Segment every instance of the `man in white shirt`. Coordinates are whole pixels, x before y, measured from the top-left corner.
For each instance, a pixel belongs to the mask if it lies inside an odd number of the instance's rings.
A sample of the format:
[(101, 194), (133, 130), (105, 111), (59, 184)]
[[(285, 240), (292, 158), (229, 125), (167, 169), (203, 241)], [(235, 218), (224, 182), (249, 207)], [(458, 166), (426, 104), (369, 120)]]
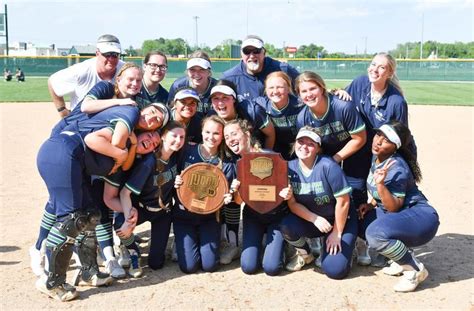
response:
[[(97, 43), (96, 57), (87, 60), (59, 71), (50, 76), (48, 80), (48, 88), (54, 104), (59, 114), (62, 118), (66, 117), (83, 98), (94, 85), (103, 80), (114, 82), (116, 74), (120, 69), (124, 62), (119, 59), (121, 52), (121, 46), (118, 38), (110, 34), (106, 34), (99, 37)], [(70, 95), (70, 106), (68, 110), (66, 107), (64, 97), (66, 95)]]

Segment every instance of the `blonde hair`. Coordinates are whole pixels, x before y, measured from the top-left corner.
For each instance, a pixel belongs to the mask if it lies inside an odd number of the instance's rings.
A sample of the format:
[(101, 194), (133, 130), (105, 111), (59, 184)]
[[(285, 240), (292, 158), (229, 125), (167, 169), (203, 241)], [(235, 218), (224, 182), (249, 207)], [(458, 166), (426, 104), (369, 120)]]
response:
[(397, 65), (396, 60), (394, 57), (387, 53), (383, 52), (379, 52), (373, 57), (380, 56), (385, 57), (387, 60), (387, 64), (388, 68), (391, 73), (391, 75), (388, 80), (389, 85), (390, 83), (403, 97), (403, 91), (401, 87), (400, 82), (396, 74), (396, 69)]
[(119, 96), (118, 80), (123, 74), (125, 71), (131, 68), (135, 68), (140, 71), (140, 75), (144, 75), (143, 74), (142, 68), (138, 65), (134, 63), (130, 62), (127, 62), (123, 64), (116, 76), (115, 80), (114, 89), (114, 94), (117, 98), (118, 94)]
[(304, 82), (312, 82), (314, 83), (323, 90), (323, 94), (326, 98), (328, 92), (324, 81), (321, 76), (313, 72), (309, 71), (305, 71), (299, 75), (298, 76), (295, 80), (295, 89), (298, 95), (299, 95), (300, 89), (300, 84)]
[(289, 93), (293, 94), (293, 90), (291, 78), (285, 72), (281, 71), (278, 71), (270, 73), (267, 77), (266, 77), (264, 85), (266, 90), (267, 86), (267, 82), (272, 78), (280, 78), (284, 80), (288, 87)]
[(225, 122), (222, 118), (217, 115), (212, 115), (205, 117), (201, 122), (201, 129), (203, 128), (206, 123), (211, 121), (221, 125), (222, 129), (222, 140), (219, 145), (218, 148), (218, 155), (221, 160), (225, 158), (226, 153), (225, 148), (225, 141), (223, 133), (223, 129), (224, 129), (226, 123)]

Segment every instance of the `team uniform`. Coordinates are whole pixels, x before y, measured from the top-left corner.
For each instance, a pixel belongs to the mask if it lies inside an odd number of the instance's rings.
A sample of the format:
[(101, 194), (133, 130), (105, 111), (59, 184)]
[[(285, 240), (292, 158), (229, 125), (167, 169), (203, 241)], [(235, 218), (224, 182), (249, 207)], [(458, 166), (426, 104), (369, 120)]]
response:
[[(211, 110), (213, 109), (210, 97), (210, 93), (212, 88), (216, 85), (217, 81), (215, 78), (209, 77), (209, 83), (208, 87), (204, 93), (199, 94), (200, 102), (197, 111), (205, 115)], [(188, 87), (192, 87), (189, 81), (188, 77), (181, 77), (174, 81), (170, 88), (169, 93), (168, 100), (168, 104), (171, 104), (178, 90), (182, 88)]]
[[(86, 157), (87, 149), (84, 140), (87, 134), (106, 127), (113, 129), (117, 122), (124, 122), (130, 132), (138, 121), (138, 111), (135, 107), (133, 112), (127, 113), (114, 114), (108, 109), (98, 114), (96, 118), (87, 119), (82, 122), (75, 122), (69, 125), (60, 133), (51, 137), (41, 146), (37, 158), (37, 165), (41, 176), (47, 185), (49, 196), (49, 203), (56, 219), (47, 236), (46, 247), (46, 253), (49, 265), (46, 287), (50, 289), (60, 286), (65, 282), (66, 273), (72, 253), (72, 245), (79, 234), (86, 231), (93, 232), (100, 217), (100, 213), (92, 198), (90, 186), (90, 174), (102, 175), (104, 171), (110, 171), (114, 164), (113, 160), (108, 162), (108, 167), (104, 167), (104, 162), (96, 163)], [(78, 254), (82, 264), (81, 273), (83, 281), (89, 280), (95, 275), (101, 277), (96, 260), (96, 247), (94, 234), (90, 234), (78, 244)]]
[[(396, 153), (380, 164), (376, 164), (374, 155), (369, 175), (367, 179), (367, 189), (377, 203), (377, 209), (370, 211), (376, 214), (376, 218), (368, 227), (366, 231), (366, 236), (369, 246), (386, 257), (401, 265), (407, 264), (411, 256), (407, 248), (416, 247), (425, 244), (431, 240), (436, 234), (439, 224), (439, 217), (435, 210), (429, 203), (426, 198), (418, 188), (416, 184), (412, 173), (408, 165), (402, 156)], [(385, 209), (378, 193), (376, 185), (373, 179), (373, 174), (376, 169), (383, 167), (390, 159), (394, 160), (394, 164), (389, 168), (384, 183), (392, 195), (398, 198), (403, 198), (403, 206), (396, 212), (389, 212)]]
[(289, 94), (289, 101), (287, 105), (280, 110), (272, 102), (268, 97), (264, 96), (255, 98), (254, 102), (264, 108), (266, 112), (273, 124), (275, 129), (275, 135), (276, 138), (273, 150), (282, 154), (282, 156), (285, 160), (289, 160), (292, 158), (290, 154), (291, 150), (290, 146), (295, 140), (297, 133), (296, 121), (298, 115), (304, 106), (295, 95)]
[[(346, 87), (346, 90), (351, 96), (366, 125), (367, 133), (367, 142), (364, 148), (367, 154), (366, 166), (368, 171), (370, 167), (370, 161), (372, 156), (371, 151), (371, 146), (373, 138), (375, 134), (375, 129), (393, 120), (397, 120), (408, 127), (408, 106), (404, 97), (393, 85), (389, 83), (385, 92), (381, 99), (377, 102), (372, 102), (371, 95), (371, 84), (367, 75), (359, 77), (352, 81), (350, 85)], [(409, 149), (413, 151), (415, 155), (417, 150), (414, 139), (409, 146)]]
[(245, 99), (250, 100), (259, 96), (264, 96), (264, 84), (265, 80), (270, 73), (277, 71), (282, 71), (288, 74), (294, 86), (294, 81), (299, 74), (298, 71), (287, 63), (275, 60), (269, 57), (265, 57), (264, 60), (263, 70), (259, 73), (255, 75), (251, 75), (247, 72), (245, 63), (241, 60), (239, 64), (228, 70), (223, 73), (221, 79), (229, 80), (236, 85), (237, 89), (238, 100), (241, 101)]
[[(201, 143), (202, 141), (201, 127), (201, 123), (204, 118), (204, 116), (201, 112), (197, 111), (195, 114), (186, 125), (186, 139), (188, 142)], [(176, 109), (172, 107), (171, 111), (170, 116), (172, 120), (176, 120), (175, 113), (176, 115)]]
[[(123, 181), (125, 181), (124, 186), (132, 192), (132, 205), (137, 208), (138, 214), (137, 226), (146, 221), (151, 222), (151, 233), (150, 248), (148, 258), (148, 264), (151, 269), (159, 269), (163, 267), (165, 260), (165, 253), (171, 226), (171, 208), (175, 195), (174, 180), (177, 174), (177, 156), (173, 155), (167, 162), (157, 157), (155, 153), (151, 153), (141, 157), (137, 158), (132, 169), (128, 175)], [(119, 213), (115, 219), (114, 228), (119, 229), (125, 220), (123, 213)], [(133, 243), (133, 234), (130, 239), (123, 241), (125, 246), (130, 249), (133, 249), (139, 253), (138, 247)]]
[(144, 82), (143, 81), (141, 89), (140, 94), (135, 97), (135, 100), (140, 110), (141, 110), (153, 103), (162, 103), (166, 105), (168, 98), (168, 92), (160, 83), (157, 90), (157, 91), (152, 93), (148, 90)]
[[(325, 155), (332, 156), (344, 147), (351, 139), (351, 135), (359, 133), (365, 130), (365, 125), (356, 108), (352, 103), (344, 101), (330, 94), (328, 96), (328, 110), (322, 118), (318, 118), (313, 114), (308, 106), (304, 107), (298, 116), (296, 124), (298, 129), (305, 125), (314, 127), (321, 138), (321, 146)], [(367, 202), (367, 197), (365, 189), (365, 180), (367, 175), (367, 171), (361, 163), (364, 163), (365, 153), (361, 150), (358, 151), (343, 161), (343, 170), (353, 190), (352, 195), (356, 208), (362, 203)]]
[[(172, 215), (178, 261), (180, 269), (185, 273), (194, 273), (201, 267), (203, 271), (210, 272), (214, 271), (218, 268), (219, 258), (220, 224), (217, 220), (216, 213), (202, 215), (188, 211), (178, 200), (172, 209)], [(200, 154), (199, 148), (200, 144), (191, 145), (187, 144), (184, 148), (182, 156), (178, 163), (178, 172), (195, 163), (207, 163), (218, 166), (223, 164), (220, 158), (216, 156), (206, 159)], [(223, 165), (223, 170), (226, 175), (226, 170)]]
[[(288, 162), (289, 181), (292, 187), (294, 196), (297, 202), (303, 205), (312, 212), (324, 218), (333, 225), (335, 221), (335, 214), (336, 198), (350, 193), (352, 190), (341, 168), (329, 157), (325, 155), (318, 155), (311, 171), (306, 173), (300, 168), (299, 159), (295, 159)], [(335, 255), (328, 255), (324, 243), (322, 249), (322, 269), (328, 277), (335, 279), (342, 279), (349, 273), (351, 266), (351, 260), (357, 234), (357, 218), (354, 209), (350, 209), (348, 217), (343, 232), (341, 240), (342, 251)], [(321, 233), (314, 224), (301, 218), (290, 212), (290, 214), (283, 219), (281, 226), (282, 233), (287, 241), (297, 248), (303, 248), (308, 255), (311, 251), (303, 238), (327, 237), (330, 233)]]
[[(95, 86), (98, 82), (103, 81), (97, 73), (97, 58), (94, 57), (59, 71), (50, 76), (50, 82), (55, 93), (60, 96), (70, 95), (70, 110), (72, 111), (79, 102), (83, 100), (84, 96), (88, 93), (91, 88)], [(116, 70), (117, 74), (124, 62), (119, 59)], [(115, 79), (115, 75), (111, 82), (114, 83)]]
[[(280, 222), (288, 213), (288, 208), (286, 202), (283, 202), (273, 210), (265, 214), (261, 214), (245, 204), (243, 209), (242, 220), (243, 226), (241, 264), (242, 271), (247, 274), (255, 274), (261, 267), (267, 275), (274, 276), (281, 273), (283, 266), (283, 258), (284, 240), (280, 228)], [(237, 165), (236, 163), (237, 157), (230, 164), (233, 171), (231, 176), (236, 176)], [(266, 235), (266, 239), (262, 245), (263, 236)], [(265, 150), (262, 154), (264, 156)]]

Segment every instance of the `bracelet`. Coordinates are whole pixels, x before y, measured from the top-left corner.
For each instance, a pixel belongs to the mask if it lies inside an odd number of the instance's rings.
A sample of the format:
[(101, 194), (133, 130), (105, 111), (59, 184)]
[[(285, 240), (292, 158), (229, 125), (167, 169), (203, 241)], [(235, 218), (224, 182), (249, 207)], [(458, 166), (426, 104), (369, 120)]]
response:
[(64, 106), (57, 108), (57, 112), (61, 112), (65, 110), (67, 108)]

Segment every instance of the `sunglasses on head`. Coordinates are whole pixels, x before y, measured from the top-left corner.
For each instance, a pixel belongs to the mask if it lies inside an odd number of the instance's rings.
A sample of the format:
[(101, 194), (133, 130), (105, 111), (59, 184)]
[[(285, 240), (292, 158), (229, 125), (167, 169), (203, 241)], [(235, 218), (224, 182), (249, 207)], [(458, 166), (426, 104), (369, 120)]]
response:
[(106, 53), (102, 53), (102, 55), (106, 58), (118, 58), (119, 54), (120, 53), (112, 52), (108, 52)]
[(253, 54), (256, 55), (261, 53), (263, 49), (264, 48), (244, 48), (243, 51), (244, 54), (247, 55)]

